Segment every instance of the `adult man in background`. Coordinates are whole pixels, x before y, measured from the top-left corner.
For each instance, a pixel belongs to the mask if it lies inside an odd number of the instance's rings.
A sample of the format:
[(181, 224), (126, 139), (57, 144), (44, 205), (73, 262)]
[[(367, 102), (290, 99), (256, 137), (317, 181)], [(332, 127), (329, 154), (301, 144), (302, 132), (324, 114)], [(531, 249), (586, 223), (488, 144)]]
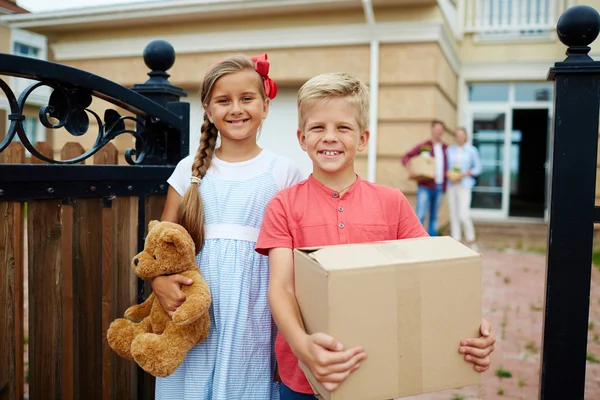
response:
[[(416, 196), (416, 214), (424, 228), (426, 215), (429, 211), (429, 226), (427, 230), (430, 236), (438, 236), (438, 214), (446, 188), (446, 180), (447, 160), (446, 153), (447, 145), (442, 142), (442, 137), (445, 130), (443, 122), (435, 119), (431, 124), (431, 138), (418, 144), (403, 156), (402, 163), (408, 168), (410, 179), (416, 180), (418, 185)], [(410, 165), (410, 161), (413, 157), (418, 156), (428, 151), (435, 161), (435, 178), (426, 178), (415, 174)]]

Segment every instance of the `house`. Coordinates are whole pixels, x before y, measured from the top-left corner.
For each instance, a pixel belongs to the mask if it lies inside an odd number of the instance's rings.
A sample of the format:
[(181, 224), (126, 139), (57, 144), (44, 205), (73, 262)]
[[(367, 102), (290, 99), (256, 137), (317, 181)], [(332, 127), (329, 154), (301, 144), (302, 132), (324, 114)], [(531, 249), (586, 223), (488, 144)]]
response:
[[(267, 52), (271, 63), (271, 75), (281, 88), (259, 137), (261, 144), (295, 160), (308, 175), (311, 165), (296, 143), (296, 91), (303, 82), (321, 72), (344, 71), (357, 76), (371, 86), (371, 141), (368, 150), (357, 161), (357, 169), (363, 178), (399, 188), (413, 201), (416, 188), (398, 159), (416, 142), (429, 137), (431, 119), (442, 119), (448, 127), (447, 141), (452, 142), (452, 131), (459, 126), (465, 126), (473, 143), (479, 149), (483, 164), (483, 172), (473, 193), (472, 214), (478, 221), (544, 221), (547, 217), (549, 135), (553, 109), (553, 83), (546, 81), (547, 72), (554, 62), (564, 60), (565, 46), (558, 41), (555, 31), (557, 18), (568, 6), (584, 3), (600, 10), (600, 0), (345, 0), (170, 0), (31, 14), (9, 14), (0, 19), (14, 32), (27, 32), (37, 38), (47, 38), (48, 59), (95, 73), (129, 87), (146, 80), (147, 69), (142, 60), (142, 50), (152, 39), (165, 39), (174, 46), (177, 56), (169, 81), (186, 90), (191, 107), (191, 148), (195, 150), (202, 118), (198, 89), (205, 70), (221, 57), (234, 52), (252, 55)], [(47, 138), (57, 150), (67, 141), (78, 140), (89, 146), (96, 137), (74, 138), (63, 132), (47, 132)], [(131, 146), (131, 138), (120, 137), (116, 142), (121, 151)], [(46, 53), (46, 42), (39, 41), (38, 56)], [(600, 49), (593, 49), (592, 54), (598, 56)]]

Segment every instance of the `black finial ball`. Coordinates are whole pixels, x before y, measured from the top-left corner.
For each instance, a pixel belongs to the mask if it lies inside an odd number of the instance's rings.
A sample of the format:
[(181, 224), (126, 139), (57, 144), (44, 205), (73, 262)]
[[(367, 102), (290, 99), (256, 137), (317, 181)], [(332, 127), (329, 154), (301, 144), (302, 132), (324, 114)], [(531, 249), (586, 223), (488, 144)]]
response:
[(145, 47), (143, 54), (145, 64), (153, 71), (167, 71), (172, 67), (175, 61), (175, 50), (171, 44), (163, 40), (154, 40)]
[(594, 8), (584, 5), (578, 5), (569, 8), (559, 17), (557, 24), (557, 33), (561, 42), (567, 46), (587, 46), (593, 42), (597, 37), (600, 31), (600, 15)]

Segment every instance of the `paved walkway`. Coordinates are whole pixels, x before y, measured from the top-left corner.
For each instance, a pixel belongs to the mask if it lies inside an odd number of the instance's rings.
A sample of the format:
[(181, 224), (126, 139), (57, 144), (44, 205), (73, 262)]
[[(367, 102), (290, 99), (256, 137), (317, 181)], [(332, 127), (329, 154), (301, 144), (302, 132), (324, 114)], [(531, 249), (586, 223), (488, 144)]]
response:
[[(471, 387), (410, 397), (402, 400), (438, 400), (513, 399), (534, 400), (538, 398), (540, 353), (542, 328), (545, 270), (545, 255), (504, 251), (490, 251), (482, 250), (483, 260), (483, 310), (486, 317), (491, 323), (498, 339), (491, 369), (483, 374), (483, 383), (481, 387)], [(588, 353), (600, 360), (600, 270), (593, 268), (591, 290), (590, 325), (588, 345)], [(586, 391), (585, 399), (600, 399), (600, 363), (587, 362)], [(499, 369), (509, 372), (513, 377), (500, 379), (496, 374)], [(25, 288), (25, 301), (27, 305), (27, 288)]]
[[(514, 399), (533, 400), (538, 398), (545, 273), (545, 255), (538, 254), (483, 250), (483, 312), (492, 325), (498, 339), (491, 368), (483, 374), (483, 384), (479, 387), (471, 387), (405, 398), (402, 400), (435, 400)], [(588, 354), (597, 358), (597, 362), (587, 362), (586, 388), (585, 399), (600, 399), (600, 271), (593, 267), (590, 313), (590, 328), (588, 338)], [(499, 369), (510, 373), (510, 378), (498, 378), (497, 373)]]

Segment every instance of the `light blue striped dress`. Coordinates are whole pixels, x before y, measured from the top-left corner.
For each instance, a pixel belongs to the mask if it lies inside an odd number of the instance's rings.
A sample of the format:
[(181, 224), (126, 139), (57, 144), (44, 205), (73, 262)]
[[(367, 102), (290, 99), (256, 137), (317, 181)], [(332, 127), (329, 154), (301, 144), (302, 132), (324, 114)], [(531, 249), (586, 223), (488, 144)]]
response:
[[(267, 150), (262, 150), (258, 156), (245, 162), (229, 163), (216, 158), (200, 186), (204, 208), (205, 244), (197, 259), (200, 271), (210, 287), (213, 301), (210, 311), (211, 330), (207, 339), (192, 349), (181, 366), (170, 377), (156, 379), (156, 400), (235, 400), (240, 399), (279, 400), (278, 387), (273, 381), (275, 362), (273, 348), (276, 330), (270, 311), (267, 296), (269, 274), (267, 257), (257, 254), (254, 249), (267, 204), (276, 192), (305, 178), (287, 158), (278, 156)], [(192, 155), (181, 161), (167, 182), (182, 196), (190, 184)]]

